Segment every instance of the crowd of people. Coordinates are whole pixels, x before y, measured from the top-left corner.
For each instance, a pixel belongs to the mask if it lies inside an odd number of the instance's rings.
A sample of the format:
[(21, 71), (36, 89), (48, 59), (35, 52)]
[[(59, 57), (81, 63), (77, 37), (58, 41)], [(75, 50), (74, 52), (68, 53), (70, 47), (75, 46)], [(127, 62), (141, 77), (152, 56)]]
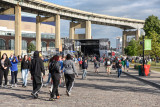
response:
[[(66, 93), (69, 97), (71, 95), (71, 91), (74, 85), (75, 76), (79, 77), (78, 76), (78, 73), (76, 68), (77, 64), (82, 72), (82, 79), (87, 79), (87, 72), (88, 66), (89, 61), (90, 61), (94, 62), (93, 66), (94, 64), (95, 73), (99, 74), (99, 70), (101, 63), (105, 68), (108, 76), (109, 75), (111, 74), (111, 68), (113, 69), (117, 69), (118, 74), (117, 72), (119, 78), (121, 76), (122, 70), (125, 71), (125, 70), (129, 71), (129, 62), (127, 57), (126, 59), (122, 58), (115, 57), (107, 58), (103, 57), (99, 58), (98, 56), (90, 57), (84, 57), (86, 56), (76, 58), (68, 54), (64, 57), (56, 55), (50, 58), (49, 62), (48, 63), (48, 70), (49, 70), (48, 74), (48, 78), (46, 84), (44, 81), (45, 76), (46, 76), (44, 64), (42, 56), (39, 51), (35, 51), (32, 59), (30, 58), (26, 55), (24, 57), (21, 61), (21, 65), (20, 70), (18, 69), (18, 65), (19, 61), (17, 57), (12, 54), (8, 59), (8, 57), (6, 53), (3, 54), (0, 61), (0, 87), (8, 87), (7, 82), (8, 84), (8, 74), (10, 70), (11, 76), (11, 82), (10, 88), (17, 87), (17, 77), (18, 71), (22, 71), (21, 72), (22, 80), (22, 87), (27, 87), (27, 85), (28, 75), (30, 71), (33, 89), (33, 90), (31, 94), (36, 100), (38, 98), (38, 94), (40, 90), (43, 86), (47, 86), (51, 84), (50, 92), (50, 96), (49, 100), (53, 101), (60, 98), (60, 95), (58, 90), (60, 85), (67, 88), (66, 89)], [(2, 82), (3, 80), (3, 76), (5, 81), (4, 86)]]

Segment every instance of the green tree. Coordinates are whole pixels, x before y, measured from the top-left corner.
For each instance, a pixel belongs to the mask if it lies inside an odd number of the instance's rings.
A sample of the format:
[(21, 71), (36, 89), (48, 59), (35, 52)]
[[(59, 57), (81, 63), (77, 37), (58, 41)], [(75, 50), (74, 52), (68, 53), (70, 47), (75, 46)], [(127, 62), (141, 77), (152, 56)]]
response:
[(145, 51), (145, 55), (150, 55), (150, 56), (155, 58), (156, 56), (160, 56), (160, 21), (157, 16), (152, 16), (154, 15), (150, 16), (145, 20), (144, 30), (146, 34), (145, 39), (152, 39), (152, 50), (150, 51)]
[[(143, 28), (145, 32), (147, 37), (149, 38), (153, 38), (151, 37), (153, 32), (153, 31), (157, 33), (158, 35), (156, 36), (160, 37), (160, 21), (157, 16), (151, 15), (153, 16), (148, 16), (150, 17), (146, 18), (144, 28)], [(159, 41), (160, 43), (160, 40), (158, 40)], [(160, 39), (160, 38), (159, 37), (159, 39)]]
[(31, 51), (35, 51), (36, 49), (35, 45), (32, 43), (31, 42), (27, 48), (28, 53), (31, 53)]
[(126, 55), (133, 56), (137, 56), (138, 54), (138, 41), (135, 41), (133, 38), (129, 43), (129, 44), (124, 50)]

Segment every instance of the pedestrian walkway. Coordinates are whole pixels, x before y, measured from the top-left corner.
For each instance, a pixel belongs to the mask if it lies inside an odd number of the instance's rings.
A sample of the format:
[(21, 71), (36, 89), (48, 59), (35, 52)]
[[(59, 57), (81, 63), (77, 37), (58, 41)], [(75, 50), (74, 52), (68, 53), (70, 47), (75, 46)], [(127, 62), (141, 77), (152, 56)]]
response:
[[(157, 72), (157, 71), (152, 71), (152, 72), (150, 72), (150, 76), (139, 76), (139, 74), (138, 74), (138, 70), (136, 70), (132, 68), (129, 70), (129, 72), (124, 72), (130, 75), (135, 76), (136, 78), (139, 78), (145, 80), (146, 82), (148, 81), (148, 82), (151, 82), (151, 85), (153, 83), (154, 84), (157, 85), (157, 87), (159, 87), (160, 88), (160, 72)], [(159, 85), (159, 86), (158, 86)]]
[[(106, 74), (105, 69), (102, 65), (99, 70), (99, 74), (95, 73), (94, 74), (93, 63), (90, 63), (89, 66), (87, 75), (87, 79), (83, 80), (81, 79), (82, 75), (82, 71), (79, 70), (79, 77), (75, 79), (75, 85), (72, 91), (72, 96), (68, 97), (65, 92), (65, 88), (61, 87), (59, 87), (60, 99), (55, 101), (48, 101), (49, 97), (50, 97), (49, 92), (49, 87), (43, 87), (39, 95), (39, 99), (32, 99), (32, 96), (30, 95), (32, 91), (32, 84), (29, 76), (28, 80), (29, 84), (28, 88), (23, 88), (21, 87), (22, 83), (20, 82), (18, 83), (18, 87), (13, 89), (7, 88), (1, 88), (0, 91), (0, 107), (14, 107), (12, 106), (21, 107), (154, 107), (160, 107), (160, 90), (142, 82), (124, 74), (122, 74), (120, 78), (117, 78), (117, 74), (116, 71), (112, 70), (111, 76), (107, 76), (107, 72)], [(21, 74), (19, 73), (18, 77), (20, 78)], [(46, 76), (45, 81), (48, 80)]]

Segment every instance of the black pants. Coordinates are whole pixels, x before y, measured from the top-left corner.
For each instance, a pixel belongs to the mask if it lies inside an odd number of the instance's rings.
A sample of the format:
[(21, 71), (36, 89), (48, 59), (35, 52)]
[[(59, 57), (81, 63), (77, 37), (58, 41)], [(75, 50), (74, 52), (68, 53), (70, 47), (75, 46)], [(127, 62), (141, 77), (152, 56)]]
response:
[(57, 96), (59, 96), (58, 87), (59, 87), (60, 79), (61, 78), (57, 78), (54, 76), (52, 76), (53, 83), (53, 87), (51, 95), (51, 98), (54, 98), (55, 94)]
[[(11, 71), (11, 78), (12, 76), (11, 80), (11, 84), (13, 84), (15, 83), (13, 82), (17, 83), (17, 77), (18, 71)], [(16, 81), (14, 81), (14, 80), (15, 80)]]
[(73, 87), (74, 83), (75, 74), (65, 74), (65, 78), (66, 86), (67, 91), (70, 92)]
[(7, 85), (8, 79), (8, 70), (0, 70), (0, 85), (2, 85), (3, 75), (5, 79), (5, 85)]
[(37, 94), (40, 90), (42, 86), (42, 78), (43, 77), (39, 76), (34, 75), (33, 78), (33, 94)]

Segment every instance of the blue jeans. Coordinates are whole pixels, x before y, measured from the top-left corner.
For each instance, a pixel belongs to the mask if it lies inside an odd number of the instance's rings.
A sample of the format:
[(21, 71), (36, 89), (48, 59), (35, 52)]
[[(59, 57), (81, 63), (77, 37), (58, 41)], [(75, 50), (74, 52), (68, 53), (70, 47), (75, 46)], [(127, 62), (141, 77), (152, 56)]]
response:
[(51, 73), (49, 73), (48, 77), (47, 84), (49, 84), (51, 77)]
[(86, 78), (87, 70), (85, 69), (83, 69), (82, 79)]
[(29, 69), (22, 69), (22, 75), (23, 85), (26, 86), (27, 86), (27, 81), (28, 73)]
[(118, 69), (118, 76), (119, 78), (122, 72), (122, 69)]

